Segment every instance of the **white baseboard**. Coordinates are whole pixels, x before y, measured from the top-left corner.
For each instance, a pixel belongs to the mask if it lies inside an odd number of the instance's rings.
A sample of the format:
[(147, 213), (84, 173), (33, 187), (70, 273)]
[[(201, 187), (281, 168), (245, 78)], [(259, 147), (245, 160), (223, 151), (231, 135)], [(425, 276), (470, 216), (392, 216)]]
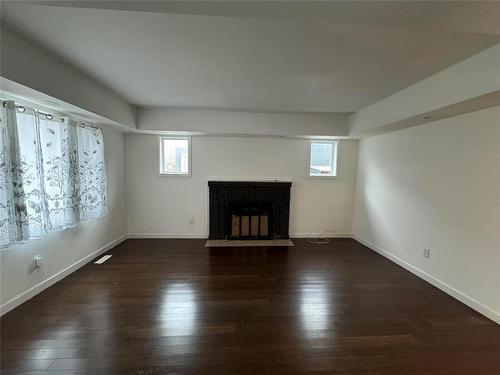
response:
[(327, 233), (323, 234), (315, 233), (308, 233), (299, 232), (295, 233), (291, 233), (289, 238), (315, 238), (319, 237), (330, 238), (352, 238), (352, 234), (342, 233)]
[(111, 249), (127, 239), (128, 235), (123, 235), (81, 259), (64, 269), (53, 275), (27, 290), (18, 294), (0, 306), (0, 316), (1, 316), (30, 299), (44, 290), (53, 285), (75, 271), (94, 259), (94, 258)]
[(489, 307), (484, 305), (473, 298), (459, 291), (442, 281), (430, 275), (424, 271), (410, 264), (402, 259), (358, 236), (353, 235), (352, 238), (374, 251), (397, 264), (441, 290), (461, 302), (483, 315), (497, 323), (500, 324), (500, 314)]
[(208, 239), (208, 234), (190, 233), (132, 233), (128, 234), (128, 238), (135, 239)]
[[(132, 233), (128, 235), (128, 238), (135, 239), (208, 239), (208, 234), (192, 233)], [(320, 235), (317, 233), (307, 233), (299, 232), (297, 233), (291, 233), (289, 238), (314, 238)], [(328, 233), (320, 237), (335, 238), (352, 238), (352, 234), (340, 233)]]

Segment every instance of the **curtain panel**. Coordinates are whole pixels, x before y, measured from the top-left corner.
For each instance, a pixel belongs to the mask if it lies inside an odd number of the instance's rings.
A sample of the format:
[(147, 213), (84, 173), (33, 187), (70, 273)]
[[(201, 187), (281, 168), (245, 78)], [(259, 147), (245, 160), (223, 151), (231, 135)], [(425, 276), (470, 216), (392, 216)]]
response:
[(73, 227), (81, 221), (101, 217), (107, 213), (106, 177), (103, 138), (101, 129), (87, 126), (83, 127), (69, 118), (58, 118), (43, 114), (34, 109), (23, 107), (24, 111), (17, 110), (14, 101), (5, 101), (0, 112), (0, 248), (41, 236), (48, 232)]

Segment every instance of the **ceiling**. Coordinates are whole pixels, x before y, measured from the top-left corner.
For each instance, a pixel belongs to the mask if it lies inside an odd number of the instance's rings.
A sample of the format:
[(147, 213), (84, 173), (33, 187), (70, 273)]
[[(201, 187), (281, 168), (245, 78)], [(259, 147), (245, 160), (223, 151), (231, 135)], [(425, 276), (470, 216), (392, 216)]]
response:
[(130, 103), (139, 106), (205, 107), (223, 109), (289, 112), (353, 112), (396, 92), (500, 41), (500, 2), (347, 1), (262, 2), (258, 1), (176, 1), (62, 1), (14, 2), (2, 1), (2, 23), (16, 29), (57, 54), (123, 96)]

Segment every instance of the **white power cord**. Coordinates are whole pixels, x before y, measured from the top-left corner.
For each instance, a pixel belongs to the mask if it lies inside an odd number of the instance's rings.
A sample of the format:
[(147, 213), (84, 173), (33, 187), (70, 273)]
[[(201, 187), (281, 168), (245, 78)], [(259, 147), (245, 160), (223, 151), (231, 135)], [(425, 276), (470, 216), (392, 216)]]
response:
[(332, 231), (323, 231), (315, 237), (311, 238), (307, 238), (307, 241), (312, 244), (317, 245), (324, 245), (330, 243), (330, 239), (325, 237), (324, 236), (330, 233), (334, 234), (333, 233)]

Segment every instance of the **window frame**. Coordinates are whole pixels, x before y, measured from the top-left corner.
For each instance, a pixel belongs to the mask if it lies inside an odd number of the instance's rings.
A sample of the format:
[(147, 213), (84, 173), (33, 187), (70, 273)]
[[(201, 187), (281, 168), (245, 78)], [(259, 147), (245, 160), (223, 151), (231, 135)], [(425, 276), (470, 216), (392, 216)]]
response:
[[(314, 179), (335, 179), (339, 178), (339, 155), (340, 143), (338, 140), (322, 139), (309, 139), (307, 146), (308, 148), (307, 153), (308, 157), (307, 158), (307, 178)], [(335, 175), (311, 175), (310, 171), (311, 165), (311, 147), (313, 143), (332, 144), (334, 149), (332, 155), (332, 165), (335, 169)]]
[[(191, 136), (160, 136), (158, 144), (158, 175), (162, 177), (192, 177), (192, 151)], [(188, 140), (188, 173), (171, 173), (163, 172), (163, 140)]]

